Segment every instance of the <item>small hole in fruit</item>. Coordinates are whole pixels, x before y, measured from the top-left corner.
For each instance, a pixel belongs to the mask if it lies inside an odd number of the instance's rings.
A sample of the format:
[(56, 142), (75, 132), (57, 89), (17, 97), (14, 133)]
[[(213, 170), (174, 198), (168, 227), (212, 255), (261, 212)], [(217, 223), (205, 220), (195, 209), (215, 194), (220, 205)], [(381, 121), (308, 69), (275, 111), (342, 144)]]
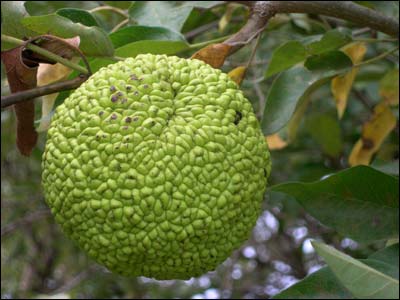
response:
[(237, 125), (238, 125), (238, 124), (242, 118), (242, 113), (238, 111), (236, 111), (235, 119), (234, 120), (234, 124)]

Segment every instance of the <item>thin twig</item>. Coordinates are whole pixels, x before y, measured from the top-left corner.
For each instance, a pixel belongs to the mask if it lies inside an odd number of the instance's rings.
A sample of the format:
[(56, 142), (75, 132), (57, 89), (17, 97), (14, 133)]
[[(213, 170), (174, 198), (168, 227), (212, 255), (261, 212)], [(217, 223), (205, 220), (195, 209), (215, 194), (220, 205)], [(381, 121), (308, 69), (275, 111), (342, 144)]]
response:
[(38, 87), (28, 90), (14, 93), (10, 95), (1, 97), (1, 109), (12, 105), (18, 103), (31, 99), (45, 95), (51, 94), (62, 91), (70, 90), (79, 87), (82, 83), (88, 79), (88, 77), (84, 75), (81, 75), (71, 80), (60, 82), (55, 83), (44, 86)]
[(352, 92), (356, 97), (363, 105), (368, 111), (372, 113), (374, 112), (372, 104), (369, 103), (372, 102), (368, 98), (364, 93), (356, 89), (353, 89)]
[(253, 61), (259, 44), (262, 34), (263, 33), (260, 33), (257, 38), (252, 50), (249, 60), (248, 59), (246, 66), (246, 68), (247, 70)]
[(126, 19), (124, 20), (115, 26), (111, 31), (111, 33), (115, 32), (116, 31), (122, 27), (129, 23), (129, 19)]
[(48, 217), (51, 216), (51, 211), (47, 209), (43, 210), (40, 210), (27, 214), (19, 219), (13, 222), (3, 226), (1, 229), (1, 236), (2, 238), (8, 235), (20, 227), (25, 227), (30, 224), (34, 222)]
[(92, 274), (96, 271), (97, 271), (101, 268), (97, 265), (90, 265), (87, 269), (82, 271), (75, 276), (70, 280), (68, 281), (63, 285), (51, 293), (55, 295), (68, 292), (75, 287), (85, 280)]
[(357, 36), (362, 35), (371, 31), (372, 30), (368, 27), (364, 27), (364, 28), (357, 29), (352, 32), (352, 36), (354, 37)]
[(231, 36), (229, 35), (227, 36), (220, 37), (215, 39), (202, 42), (196, 43), (197, 44), (192, 44), (188, 47), (191, 49), (195, 49), (204, 47), (208, 45), (221, 42), (226, 40)]
[(376, 61), (380, 60), (393, 53), (399, 50), (399, 47), (396, 47), (392, 49), (382, 53), (381, 54), (370, 59), (354, 65), (353, 67), (358, 67), (364, 65), (369, 64)]
[(91, 13), (95, 12), (102, 11), (106, 10), (114, 12), (124, 17), (125, 18), (129, 18), (129, 15), (123, 10), (115, 7), (109, 6), (100, 6), (95, 8), (94, 8), (90, 10)]
[(220, 20), (217, 20), (210, 23), (206, 24), (205, 24), (194, 29), (184, 34), (185, 38), (187, 39), (191, 39), (201, 34), (210, 30), (211, 29), (218, 27), (219, 21)]
[[(212, 29), (215, 28), (217, 28), (219, 24), (219, 20), (217, 20), (212, 22), (211, 22), (198, 27), (184, 34), (185, 38), (188, 40), (189, 40), (202, 34), (203, 33), (207, 32)], [(230, 19), (230, 23), (238, 22), (243, 21), (243, 18), (241, 17), (233, 17)]]
[(396, 39), (383, 39), (367, 38), (354, 38), (353, 41), (361, 42), (372, 43), (377, 43), (394, 42), (398, 42), (398, 40)]

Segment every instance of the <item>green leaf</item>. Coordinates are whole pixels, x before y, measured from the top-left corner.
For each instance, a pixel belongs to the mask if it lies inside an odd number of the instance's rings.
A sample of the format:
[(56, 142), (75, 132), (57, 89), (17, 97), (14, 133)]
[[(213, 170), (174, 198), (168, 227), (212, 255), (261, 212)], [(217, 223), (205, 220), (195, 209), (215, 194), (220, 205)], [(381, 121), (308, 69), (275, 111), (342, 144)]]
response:
[[(24, 1), (2, 1), (1, 4), (1, 33), (7, 35), (21, 39), (27, 37), (31, 37), (37, 35), (36, 33), (26, 28), (21, 24), (21, 20), (26, 17), (29, 16), (26, 10), (25, 11)], [(1, 45), (1, 49), (2, 51), (10, 49), (17, 47), (13, 44), (2, 42)]]
[(50, 15), (28, 17), (22, 20), (23, 25), (30, 29), (40, 33), (41, 34), (52, 34), (64, 38), (71, 38), (79, 35), (81, 39), (80, 49), (88, 56), (112, 56), (114, 48), (110, 40), (104, 30), (98, 27), (88, 27), (79, 23), (75, 23), (69, 19), (57, 14), (48, 14)]
[(339, 70), (345, 68), (351, 67), (353, 65), (352, 61), (346, 54), (342, 52), (337, 50), (326, 52), (321, 54), (313, 55), (307, 58), (304, 65), (308, 69), (312, 71), (317, 71)]
[(394, 278), (400, 279), (399, 278), (399, 243), (397, 243), (376, 252), (370, 256), (369, 256), (367, 260), (363, 260), (363, 262), (369, 264), (369, 262), (374, 261), (378, 261), (385, 264), (385, 267), (380, 269), (380, 271)]
[(309, 116), (306, 120), (306, 125), (307, 130), (322, 148), (324, 153), (332, 157), (338, 157), (342, 150), (342, 143), (341, 132), (339, 124), (337, 119), (328, 114), (318, 114), (316, 113)]
[(64, 8), (63, 9), (59, 9), (56, 13), (61, 16), (65, 17), (69, 19), (75, 23), (79, 23), (89, 27), (94, 26), (99, 26), (99, 25), (96, 20), (91, 14), (91, 13), (85, 10), (73, 8)]
[(305, 47), (298, 41), (290, 41), (278, 47), (273, 53), (271, 60), (265, 75), (266, 78), (285, 70), (306, 59), (307, 53)]
[[(353, 298), (349, 291), (339, 282), (330, 268), (326, 266), (309, 275), (297, 283), (291, 286), (274, 297), (274, 299), (348, 299)], [(399, 244), (397, 244), (387, 247), (372, 254), (368, 259), (359, 260), (369, 266), (377, 269), (385, 274), (398, 279), (399, 269)]]
[(126, 57), (133, 57), (139, 54), (145, 53), (160, 54), (164, 54), (171, 55), (179, 52), (185, 50), (189, 49), (189, 45), (182, 41), (158, 41), (160, 40), (154, 41), (150, 40), (148, 41), (141, 41), (130, 43), (119, 48), (115, 52), (117, 56)]
[(352, 40), (351, 36), (337, 30), (331, 30), (324, 34), (320, 40), (311, 43), (306, 46), (308, 53), (312, 55), (322, 54), (322, 53), (338, 49), (347, 44), (351, 42)]
[(388, 103), (392, 105), (399, 105), (399, 69), (395, 68), (386, 73), (384, 77), (380, 80), (379, 87), (379, 93), (382, 98)]
[(267, 135), (272, 134), (280, 130), (291, 118), (295, 110), (297, 105), (302, 98), (327, 81), (332, 77), (342, 73), (346, 70), (325, 71), (317, 72), (312, 72), (303, 67), (295, 67), (279, 74), (272, 84), (268, 95), (266, 101), (263, 118), (261, 124), (263, 132)]
[(164, 27), (175, 31), (180, 32), (186, 20), (194, 7), (209, 8), (219, 4), (222, 1), (137, 1), (129, 8), (129, 14), (131, 18), (141, 25), (156, 26)]
[(279, 191), (291, 195), (314, 217), (327, 226), (332, 227), (340, 233), (357, 241), (368, 242), (390, 238), (398, 236), (399, 208), (399, 183), (398, 178), (385, 174), (366, 166), (357, 166), (337, 173), (319, 181), (311, 183), (294, 182), (281, 184), (270, 188), (274, 191)]
[[(336, 69), (351, 66), (351, 60), (344, 54), (330, 51), (335, 50), (347, 44), (352, 40), (350, 36), (337, 30), (331, 30), (322, 35), (310, 36), (300, 41), (290, 41), (282, 45), (275, 50), (272, 55), (271, 61), (265, 75), (266, 78), (288, 69), (305, 60), (310, 56), (309, 60), (306, 66), (310, 69)], [(327, 52), (330, 54), (321, 55)], [(319, 66), (322, 62), (323, 65)]]
[(178, 41), (185, 41), (184, 37), (180, 34), (163, 27), (139, 26), (131, 26), (123, 28), (115, 32), (110, 34), (109, 36), (115, 48), (118, 48), (127, 44), (143, 40), (155, 40)]
[(333, 272), (327, 267), (324, 267), (309, 275), (304, 279), (273, 297), (273, 299), (349, 299), (353, 298), (349, 291), (346, 290), (340, 282), (336, 279), (336, 277)]
[(398, 299), (399, 291), (399, 281), (394, 278), (387, 275), (339, 251), (332, 247), (319, 242), (314, 241), (312, 244), (319, 255), (323, 257), (326, 262), (337, 278), (355, 297), (363, 299)]

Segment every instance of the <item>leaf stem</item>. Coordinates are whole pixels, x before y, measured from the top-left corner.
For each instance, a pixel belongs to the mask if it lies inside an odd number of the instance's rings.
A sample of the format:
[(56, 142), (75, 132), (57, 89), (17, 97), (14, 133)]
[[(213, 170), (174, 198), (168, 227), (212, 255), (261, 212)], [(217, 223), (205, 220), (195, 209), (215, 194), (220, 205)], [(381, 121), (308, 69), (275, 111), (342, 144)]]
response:
[(392, 49), (382, 53), (381, 54), (374, 57), (370, 59), (357, 64), (353, 65), (353, 67), (357, 67), (371, 63), (372, 63), (381, 59), (382, 59), (396, 51), (399, 50), (399, 47), (396, 47)]
[(58, 62), (62, 64), (83, 74), (89, 74), (89, 71), (85, 68), (59, 56), (38, 46), (34, 45), (30, 43), (26, 44), (24, 41), (7, 35), (1, 34), (1, 41), (16, 45), (17, 46), (24, 46), (28, 49), (32, 50), (34, 52), (44, 56), (54, 61)]
[(398, 42), (398, 39), (391, 39), (389, 38), (385, 39), (381, 39), (365, 38), (356, 38), (352, 40), (355, 40), (353, 41), (362, 42), (370, 43), (381, 42)]
[(124, 19), (124, 20), (115, 26), (111, 31), (111, 33), (115, 32), (116, 31), (122, 27), (128, 24), (129, 23), (129, 19)]
[(189, 49), (194, 49), (201, 48), (208, 45), (215, 43), (221, 42), (224, 41), (230, 37), (230, 35), (221, 37), (211, 40), (194, 44), (191, 44), (189, 47)]
[(105, 10), (111, 11), (116, 13), (124, 17), (125, 18), (129, 18), (129, 16), (126, 12), (121, 9), (115, 7), (109, 6), (100, 6), (95, 8), (94, 8), (91, 10), (90, 11), (91, 13), (100, 11)]

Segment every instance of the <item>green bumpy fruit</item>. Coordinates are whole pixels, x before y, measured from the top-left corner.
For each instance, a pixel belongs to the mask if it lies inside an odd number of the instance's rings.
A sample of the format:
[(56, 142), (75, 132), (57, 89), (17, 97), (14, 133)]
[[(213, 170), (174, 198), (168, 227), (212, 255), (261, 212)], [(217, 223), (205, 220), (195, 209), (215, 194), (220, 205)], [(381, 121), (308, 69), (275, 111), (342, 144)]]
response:
[(52, 120), (44, 153), (42, 179), (46, 201), (63, 231), (94, 259), (112, 271), (127, 276), (145, 276), (160, 279), (186, 279), (213, 270), (247, 239), (260, 213), (262, 201), (271, 167), (268, 148), (251, 105), (229, 76), (199, 60), (146, 54), (110, 65), (101, 69), (77, 89), (57, 108)]

